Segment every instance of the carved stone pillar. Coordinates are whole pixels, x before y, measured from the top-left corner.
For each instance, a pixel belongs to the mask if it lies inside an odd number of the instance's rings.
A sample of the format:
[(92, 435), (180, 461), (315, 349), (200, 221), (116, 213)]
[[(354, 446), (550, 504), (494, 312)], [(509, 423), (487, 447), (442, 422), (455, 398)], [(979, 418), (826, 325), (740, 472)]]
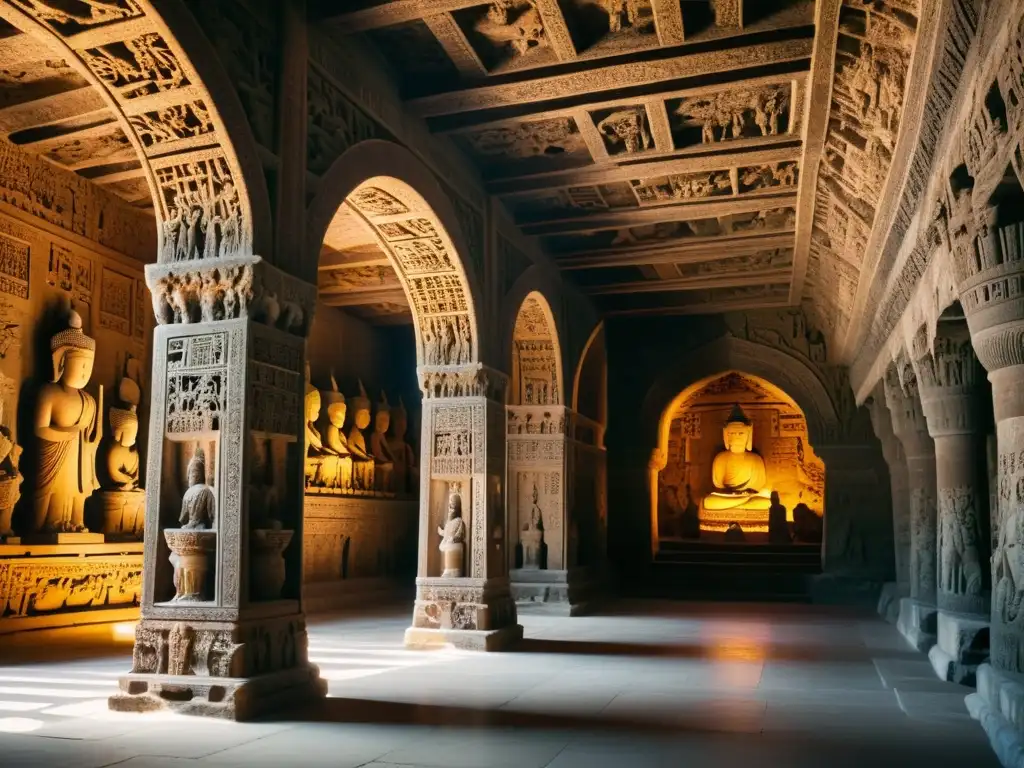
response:
[(892, 506), (896, 581), (885, 585), (879, 601), (879, 613), (893, 623), (897, 622), (901, 598), (910, 597), (910, 571), (911, 541), (909, 475), (906, 458), (902, 444), (893, 431), (891, 414), (885, 404), (884, 392), (880, 386), (867, 404), (874, 431), (880, 442), (889, 472)]
[[(597, 556), (601, 538), (597, 487), (601, 474), (599, 466), (603, 452), (596, 447), (597, 431), (589, 420), (563, 406), (508, 405), (507, 443), (508, 457), (507, 487), (508, 501), (509, 548), (508, 552), (512, 593), (520, 610), (538, 608), (547, 613), (579, 615), (587, 610), (593, 587), (592, 582), (600, 569)], [(538, 530), (537, 519), (542, 521), (542, 530)]]
[(419, 373), (423, 396), (419, 555), (412, 626), (405, 631), (405, 644), (411, 648), (445, 643), (472, 650), (498, 650), (523, 637), (509, 583), (505, 525), (506, 407), (504, 403), (507, 376), (478, 364), (471, 366), (420, 366)]
[(931, 350), (923, 333), (915, 338), (912, 351), (923, 410), (935, 447), (937, 495), (937, 619), (938, 643), (928, 653), (937, 674), (944, 680), (973, 683), (977, 667), (988, 653), (990, 590), (985, 436), (987, 423), (981, 366), (975, 358), (966, 322), (941, 320)]
[[(302, 442), (304, 339), (316, 298), (316, 287), (294, 280), (256, 257), (188, 261), (147, 266), (146, 272), (159, 324), (154, 334), (151, 417), (147, 475), (147, 509), (141, 610), (131, 672), (120, 681), (121, 692), (110, 699), (111, 709), (137, 711), (168, 708), (187, 713), (242, 719), (325, 695), (326, 687), (307, 658), (307, 638), (301, 602)], [(251, 514), (250, 497), (254, 492), (269, 500), (267, 516)]]
[(928, 433), (913, 369), (908, 361), (901, 360), (887, 371), (884, 383), (886, 404), (891, 414), (893, 432), (902, 445), (907, 464), (910, 505), (911, 544), (910, 555), (910, 596), (901, 600), (897, 627), (909, 642), (923, 652), (927, 652), (936, 641), (936, 602), (936, 474), (934, 441)]

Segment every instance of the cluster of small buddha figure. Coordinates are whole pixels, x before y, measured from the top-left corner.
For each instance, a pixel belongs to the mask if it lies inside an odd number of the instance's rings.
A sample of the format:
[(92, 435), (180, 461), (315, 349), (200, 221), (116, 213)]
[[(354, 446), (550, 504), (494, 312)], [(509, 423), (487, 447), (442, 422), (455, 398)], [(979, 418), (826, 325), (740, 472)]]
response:
[[(119, 387), (119, 404), (110, 410), (111, 433), (104, 442), (103, 415), (103, 387), (99, 386), (97, 399), (84, 390), (92, 375), (95, 359), (96, 341), (84, 333), (81, 316), (71, 308), (67, 316), (67, 326), (53, 335), (50, 342), (52, 371), (38, 391), (33, 423), (35, 439), (30, 455), (31, 503), (25, 522), (28, 534), (86, 533), (86, 503), (97, 490), (143, 494), (138, 488), (139, 458), (135, 445), (139, 426), (137, 410), (141, 395), (137, 361), (128, 355)], [(21, 448), (14, 443), (9, 430), (0, 426), (0, 490), (4, 490), (2, 484), (16, 478), (20, 483), (19, 460)], [(141, 499), (131, 519), (123, 524), (141, 537)]]
[[(359, 394), (346, 400), (331, 372), (331, 390), (321, 392), (309, 383), (309, 371), (307, 365), (307, 386), (305, 400), (305, 437), (306, 455), (305, 474), (307, 491), (355, 495), (403, 496), (415, 493), (418, 486), (418, 468), (413, 450), (405, 438), (408, 425), (408, 416), (403, 401), (393, 408), (382, 391), (373, 418), (373, 429), (368, 441), (364, 432), (371, 424), (371, 404), (361, 380), (359, 384)], [(347, 434), (345, 428), (350, 404), (352, 416)]]

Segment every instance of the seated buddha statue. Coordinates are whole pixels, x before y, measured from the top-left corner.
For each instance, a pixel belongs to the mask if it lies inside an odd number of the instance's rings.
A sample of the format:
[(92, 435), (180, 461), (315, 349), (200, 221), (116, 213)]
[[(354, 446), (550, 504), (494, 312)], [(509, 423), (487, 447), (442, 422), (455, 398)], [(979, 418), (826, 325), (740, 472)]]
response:
[(712, 479), (715, 490), (704, 498), (702, 505), (704, 509), (713, 512), (737, 510), (767, 512), (771, 505), (767, 484), (767, 475), (764, 460), (753, 451), (753, 425), (737, 404), (730, 415), (723, 429), (723, 438), (725, 450), (717, 454), (712, 463)]

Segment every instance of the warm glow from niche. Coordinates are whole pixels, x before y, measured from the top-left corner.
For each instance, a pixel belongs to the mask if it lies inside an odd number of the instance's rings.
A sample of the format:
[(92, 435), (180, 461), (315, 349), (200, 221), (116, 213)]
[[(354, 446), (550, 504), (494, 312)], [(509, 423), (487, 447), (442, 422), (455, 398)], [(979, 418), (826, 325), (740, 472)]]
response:
[(120, 622), (112, 625), (112, 637), (115, 642), (123, 643), (134, 642), (137, 622)]

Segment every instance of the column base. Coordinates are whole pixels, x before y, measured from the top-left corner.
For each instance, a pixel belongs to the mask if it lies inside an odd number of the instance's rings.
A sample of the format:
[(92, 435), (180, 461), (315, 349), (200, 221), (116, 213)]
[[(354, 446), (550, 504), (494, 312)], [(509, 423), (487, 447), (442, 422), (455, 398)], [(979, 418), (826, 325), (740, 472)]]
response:
[(1024, 677), (995, 670), (989, 663), (979, 665), (977, 672), (977, 692), (965, 696), (965, 702), (969, 713), (982, 726), (997, 757), (1003, 766), (1018, 768), (1024, 767)]
[(229, 678), (187, 675), (131, 674), (119, 681), (121, 692), (110, 697), (108, 703), (109, 709), (124, 712), (147, 712), (161, 710), (170, 710), (180, 714), (215, 717), (240, 721), (252, 719), (271, 712), (312, 703), (327, 696), (327, 683), (320, 679), (317, 666), (308, 665), (250, 678)]
[(989, 643), (989, 622), (986, 617), (947, 612), (940, 609), (937, 616), (937, 642), (929, 651), (929, 659), (939, 678), (945, 681), (974, 686), (978, 667), (988, 657)]
[(937, 607), (909, 597), (903, 597), (900, 601), (899, 617), (897, 623), (898, 630), (910, 644), (922, 653), (927, 653), (936, 642), (937, 636)]
[(900, 604), (901, 598), (909, 596), (909, 585), (901, 585), (896, 582), (888, 582), (884, 584), (878, 600), (877, 610), (878, 614), (892, 624), (896, 624), (899, 618)]
[(574, 568), (567, 570), (515, 569), (510, 572), (511, 592), (516, 604), (517, 610), (548, 615), (575, 616), (583, 615), (591, 610), (595, 587), (588, 568)]
[(512, 598), (508, 578), (483, 579), (444, 577), (417, 577), (416, 582), (416, 599), (414, 605), (412, 626), (405, 632), (405, 645), (414, 648), (442, 644), (470, 650), (496, 651), (522, 638), (522, 627), (517, 623), (516, 606)]

